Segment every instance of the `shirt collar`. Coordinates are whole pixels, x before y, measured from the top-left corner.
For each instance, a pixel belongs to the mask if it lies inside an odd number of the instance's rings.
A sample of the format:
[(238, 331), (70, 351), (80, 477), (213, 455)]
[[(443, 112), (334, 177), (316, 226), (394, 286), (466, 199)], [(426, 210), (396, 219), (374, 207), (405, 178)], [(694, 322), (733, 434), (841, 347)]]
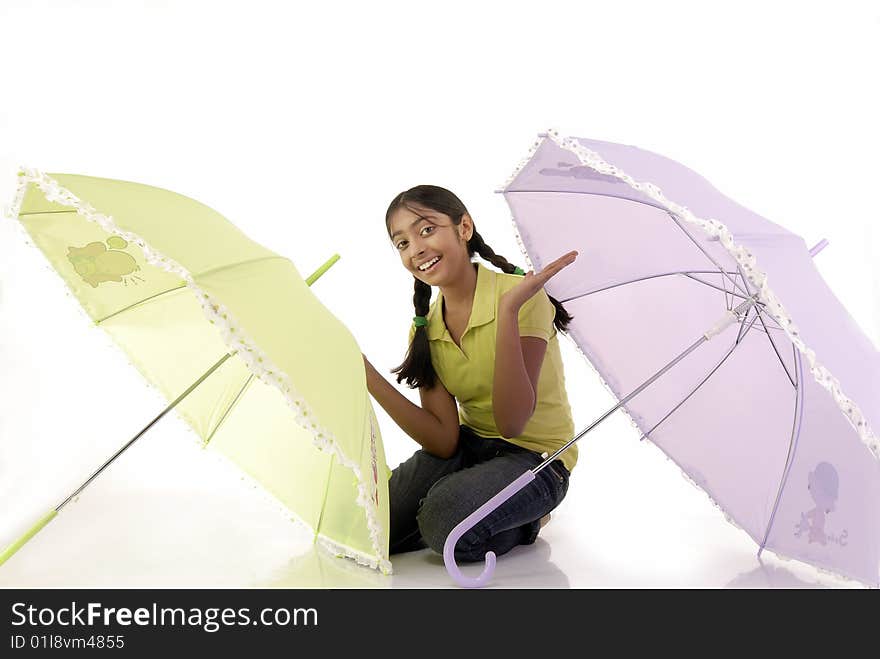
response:
[[(471, 328), (491, 322), (495, 318), (496, 286), (497, 273), (485, 267), (481, 262), (477, 261), (477, 277), (473, 304), (467, 326), (462, 336)], [(442, 292), (439, 292), (437, 297), (430, 307), (427, 317), (428, 323), (427, 327), (429, 340), (442, 339), (452, 341), (442, 316)]]

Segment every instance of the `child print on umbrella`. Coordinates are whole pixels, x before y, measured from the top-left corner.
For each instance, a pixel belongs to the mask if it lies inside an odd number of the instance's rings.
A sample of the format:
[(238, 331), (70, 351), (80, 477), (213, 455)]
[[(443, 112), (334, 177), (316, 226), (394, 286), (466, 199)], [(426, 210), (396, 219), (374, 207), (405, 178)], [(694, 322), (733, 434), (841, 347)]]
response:
[(806, 532), (808, 543), (816, 542), (825, 545), (830, 542), (845, 546), (847, 542), (848, 531), (844, 529), (839, 536), (825, 533), (825, 514), (833, 512), (838, 495), (839, 478), (836, 469), (829, 462), (820, 462), (808, 475), (808, 489), (816, 506), (808, 512), (802, 513), (800, 521), (796, 526), (795, 537), (799, 537)]

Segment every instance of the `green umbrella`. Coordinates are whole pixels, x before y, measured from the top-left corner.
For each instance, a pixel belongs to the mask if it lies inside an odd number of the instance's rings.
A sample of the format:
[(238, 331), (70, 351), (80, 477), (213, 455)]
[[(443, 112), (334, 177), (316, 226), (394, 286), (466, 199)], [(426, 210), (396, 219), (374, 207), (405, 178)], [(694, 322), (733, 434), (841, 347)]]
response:
[(348, 329), (320, 303), (308, 287), (338, 256), (305, 281), (290, 260), (254, 242), (216, 211), (183, 195), (140, 183), (70, 174), (49, 174), (21, 168), (17, 193), (7, 215), (18, 221), (93, 321), (111, 336), (139, 372), (170, 401), (169, 406), (95, 472), (79, 488), (0, 553), (0, 566), (46, 524), (73, 498), (172, 407), (210, 450), (220, 451), (275, 496), (313, 533), (316, 543), (338, 556), (346, 556), (388, 574), (388, 477), (381, 437), (366, 385), (362, 353)]

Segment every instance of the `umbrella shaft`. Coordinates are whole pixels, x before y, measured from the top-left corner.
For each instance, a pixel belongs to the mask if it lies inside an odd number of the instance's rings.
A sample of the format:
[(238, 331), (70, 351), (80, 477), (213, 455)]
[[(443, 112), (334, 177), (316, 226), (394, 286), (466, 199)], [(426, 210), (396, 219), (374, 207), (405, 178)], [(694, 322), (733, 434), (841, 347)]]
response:
[(639, 393), (706, 340), (706, 336), (702, 336), (673, 360), (656, 373), (623, 399), (616, 405), (610, 409), (561, 447), (548, 457), (539, 465), (533, 469), (533, 473), (537, 473), (554, 460), (571, 445), (598, 425), (614, 412)]
[[(605, 413), (548, 457), (540, 464), (531, 471), (536, 474), (552, 462), (571, 445), (598, 425), (614, 412), (638, 394), (699, 346), (717, 333), (711, 330), (704, 334), (690, 346), (623, 399), (616, 405)], [(734, 316), (739, 317), (757, 301), (758, 296), (754, 295), (739, 305), (731, 312)], [(717, 329), (724, 321), (723, 329), (727, 327), (726, 317), (712, 328)]]
[(66, 499), (55, 508), (56, 512), (61, 510), (64, 506), (77, 496), (103, 471), (118, 457), (168, 412), (172, 409), (229, 358), (237, 351), (231, 351), (225, 355), (210, 368), (185, 391), (179, 396), (137, 434), (124, 445), (98, 469), (75, 491)]

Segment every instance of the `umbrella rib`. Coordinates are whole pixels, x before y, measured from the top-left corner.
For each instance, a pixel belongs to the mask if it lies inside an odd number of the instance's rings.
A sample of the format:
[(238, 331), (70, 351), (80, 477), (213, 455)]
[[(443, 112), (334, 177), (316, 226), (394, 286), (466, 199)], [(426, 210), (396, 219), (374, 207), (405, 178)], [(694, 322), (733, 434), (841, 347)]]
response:
[(244, 265), (250, 265), (259, 262), (269, 260), (275, 260), (280, 259), (290, 261), (287, 257), (276, 255), (265, 256), (227, 264), (215, 267), (192, 275), (194, 281), (207, 275), (215, 273), (228, 269)]
[(233, 401), (228, 407), (205, 441), (204, 445), (208, 444), (219, 429), (241, 397), (255, 375), (251, 373), (244, 384), (236, 395)]
[(732, 310), (732, 305), (728, 297), (728, 292), (724, 281), (724, 277), (722, 274), (720, 277), (721, 282), (725, 295), (725, 303), (727, 310)]
[(331, 453), (329, 462), (324, 494), (322, 499), (322, 503), (320, 509), (319, 517), (315, 526), (313, 540), (317, 538), (319, 534), (326, 504), (327, 496), (328, 496), (332, 473), (332, 469), (335, 461), (335, 454)]
[[(707, 271), (679, 271), (650, 275), (631, 280), (620, 282), (598, 289), (590, 291), (567, 298), (559, 300), (562, 303), (568, 302), (617, 287), (650, 279), (655, 278), (677, 275), (683, 275), (700, 283), (720, 291), (724, 291), (725, 289), (696, 277), (693, 277), (691, 273), (710, 274), (718, 274), (714, 269)], [(749, 298), (736, 293), (731, 293), (745, 300)]]
[[(163, 295), (186, 287), (188, 283), (184, 283), (176, 287), (162, 291), (154, 295), (138, 301), (94, 322), (97, 325), (117, 315), (147, 302), (153, 301), (154, 299)], [(285, 257), (279, 256), (268, 256), (225, 265), (210, 269), (197, 274), (193, 278), (200, 277), (230, 268), (254, 263), (259, 261), (277, 259), (282, 259), (289, 260)]]
[(728, 302), (727, 298), (728, 292), (725, 284), (724, 283), (724, 279), (723, 274), (720, 279), (725, 290), (725, 299), (728, 305), (728, 310), (731, 310), (733, 308), (734, 298), (734, 290), (733, 286), (730, 293), (730, 298)]
[[(799, 386), (795, 386), (795, 413), (792, 420), (792, 427), (788, 451), (780, 483), (774, 504), (766, 530), (758, 551), (759, 558), (765, 546), (774, 521), (776, 512), (780, 501), (782, 491), (786, 483), (796, 448), (800, 432), (800, 423), (803, 411), (803, 392)], [(797, 353), (796, 348), (792, 343), (793, 358), (799, 369), (802, 368), (801, 362)]]
[(757, 331), (764, 333), (768, 333), (767, 330), (774, 330), (784, 332), (782, 328), (771, 322), (772, 318), (768, 314), (766, 310), (763, 311), (764, 323), (764, 329), (756, 328), (756, 332)]
[(590, 291), (560, 300), (561, 304), (567, 302), (581, 298), (617, 287), (634, 283), (650, 279), (675, 275), (684, 274), (680, 272), (668, 272), (664, 273), (651, 275), (610, 285), (602, 288)]
[(728, 275), (726, 270), (718, 263), (680, 223), (673, 213), (667, 211), (666, 213), (675, 223), (680, 229), (697, 247), (718, 269), (719, 274), (728, 278), (735, 288), (739, 288), (744, 293), (748, 292), (744, 290), (737, 283), (735, 278), (732, 278)]
[[(721, 291), (725, 291), (725, 299), (727, 302), (727, 295), (740, 298), (744, 300), (749, 298), (734, 291), (729, 291), (725, 288), (723, 288), (699, 278), (695, 277), (691, 274), (692, 271), (679, 273), (694, 280)], [(728, 310), (732, 309), (732, 303), (728, 303)], [(714, 270), (709, 272), (717, 274)], [(756, 304), (764, 304), (759, 302)]]
[[(793, 386), (797, 387), (796, 379), (792, 376), (779, 351), (773, 338), (768, 329), (766, 333), (772, 347), (778, 358), (780, 363)], [(758, 313), (758, 317), (761, 321), (762, 325), (767, 329), (763, 319), (763, 315), (760, 310), (756, 310)]]
[[(737, 346), (745, 336), (745, 332), (743, 330), (745, 326), (745, 322), (748, 317), (749, 313), (751, 313), (752, 307), (748, 308), (741, 322), (736, 341)], [(753, 317), (751, 324), (749, 326), (749, 330), (757, 318), (757, 313), (754, 319)]]
[[(628, 200), (638, 203), (653, 207), (663, 211), (671, 218), (679, 228), (718, 269), (717, 272), (728, 278), (735, 288), (745, 292), (737, 283), (735, 279), (729, 277), (726, 270), (710, 255), (688, 231), (683, 227), (673, 213), (663, 206), (641, 200)], [(589, 194), (603, 196), (609, 196), (585, 191), (535, 190), (503, 190), (504, 193), (538, 192), (549, 193), (556, 193)]]
[[(741, 343), (741, 339), (750, 330), (756, 319), (754, 317), (745, 332), (740, 336), (714, 368), (705, 376), (701, 382), (661, 419), (649, 430), (640, 437), (640, 441), (644, 439), (649, 435), (678, 409), (715, 373)], [(741, 332), (747, 314), (745, 315), (740, 327)]]
[(626, 197), (619, 197), (602, 193), (582, 190), (561, 190), (539, 189), (517, 190), (505, 189), (496, 191), (504, 194), (513, 193), (524, 193), (579, 194), (596, 196), (611, 197), (649, 206), (663, 211), (667, 211), (666, 207), (657, 202), (652, 199), (630, 199)]
[(140, 305), (153, 301), (157, 298), (168, 293), (176, 291), (186, 287), (188, 285), (184, 283), (173, 288), (161, 291), (151, 296), (138, 301), (95, 321), (96, 326), (97, 325), (117, 315)]
[[(773, 349), (788, 378), (793, 386), (797, 387), (796, 378), (793, 378), (778, 349), (774, 340), (769, 331), (769, 330), (764, 322), (763, 313), (756, 306), (756, 311)], [(743, 278), (744, 282), (748, 289), (748, 283), (744, 276)]]
[(19, 217), (35, 215), (53, 214), (60, 213), (77, 213), (76, 209), (68, 209), (66, 210), (42, 211), (37, 211), (18, 213), (17, 216)]

